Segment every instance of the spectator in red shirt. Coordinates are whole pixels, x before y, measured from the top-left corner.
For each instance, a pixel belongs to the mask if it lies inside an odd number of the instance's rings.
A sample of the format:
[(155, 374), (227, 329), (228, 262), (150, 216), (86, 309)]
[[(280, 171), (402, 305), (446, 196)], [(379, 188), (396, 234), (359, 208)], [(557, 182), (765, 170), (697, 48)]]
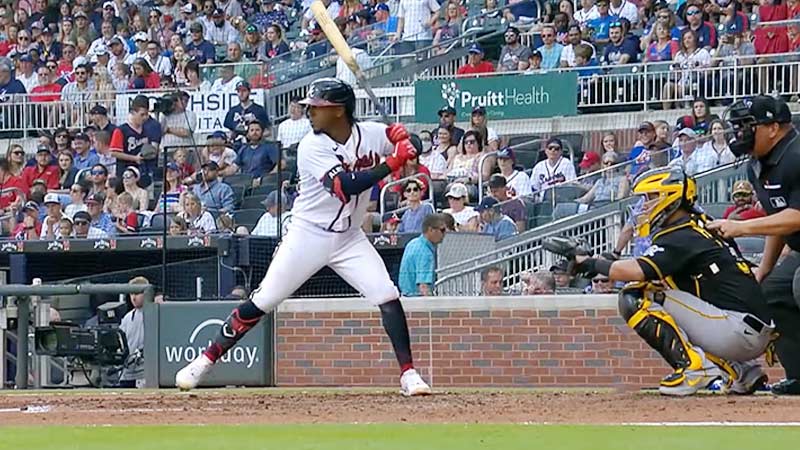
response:
[(16, 240), (38, 240), (41, 232), (41, 223), (39, 219), (39, 205), (33, 201), (28, 201), (23, 208), (23, 220), (16, 224), (10, 235)]
[(36, 87), (32, 88), (30, 98), (32, 102), (54, 102), (60, 100), (62, 87), (60, 84), (54, 82), (52, 71), (46, 65), (42, 65), (37, 70), (38, 81), (39, 83)]
[(134, 200), (130, 193), (122, 192), (117, 196), (114, 215), (117, 219), (116, 224), (117, 234), (129, 234), (138, 232), (138, 215), (133, 207)]
[(160, 87), (160, 77), (158, 73), (153, 71), (149, 63), (143, 58), (138, 58), (132, 63), (133, 77), (129, 83), (129, 89), (135, 89), (139, 90), (144, 89), (156, 89)]
[(9, 162), (5, 159), (0, 159), (0, 213), (5, 213), (13, 204), (15, 208), (19, 208), (28, 194), (28, 188), (24, 183), (20, 177), (14, 176), (9, 169)]
[(734, 204), (725, 210), (722, 219), (743, 220), (753, 219), (766, 216), (765, 212), (760, 206), (756, 204), (754, 197), (754, 189), (750, 182), (743, 180), (735, 182), (733, 189), (732, 197)]
[(38, 145), (35, 157), (36, 164), (25, 168), (22, 173), (22, 178), (24, 185), (28, 188), (32, 187), (35, 180), (40, 179), (44, 181), (48, 189), (59, 189), (59, 169), (57, 165), (50, 164), (52, 160), (49, 147), (45, 145)]
[(457, 73), (458, 76), (464, 76), (488, 73), (493, 73), (495, 69), (491, 62), (485, 61), (483, 60), (484, 52), (481, 46), (477, 43), (473, 43), (468, 50), (469, 54), (467, 64), (458, 68)]
[[(772, 26), (770, 27), (758, 27), (754, 32), (754, 46), (758, 55), (785, 53), (789, 51), (789, 40), (786, 26)], [(775, 4), (774, 0), (762, 0), (758, 8), (759, 22), (762, 23), (786, 20), (788, 17), (788, 9), (786, 4)], [(759, 63), (769, 62), (769, 60), (761, 59)]]

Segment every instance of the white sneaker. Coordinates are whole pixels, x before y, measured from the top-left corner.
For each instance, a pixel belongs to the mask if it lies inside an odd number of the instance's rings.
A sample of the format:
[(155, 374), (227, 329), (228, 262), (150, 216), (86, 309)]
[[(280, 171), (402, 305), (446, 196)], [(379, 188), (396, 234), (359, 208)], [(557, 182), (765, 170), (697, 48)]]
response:
[(744, 362), (733, 362), (731, 365), (737, 373), (737, 377), (731, 385), (728, 391), (730, 393), (740, 395), (750, 395), (767, 383), (768, 377), (759, 363), (753, 360)]
[(414, 369), (409, 369), (404, 372), (400, 378), (401, 390), (401, 394), (405, 396), (420, 396), (432, 394), (431, 389)]
[(709, 362), (710, 365), (698, 370), (689, 370), (679, 369), (662, 379), (659, 388), (659, 393), (663, 395), (672, 396), (686, 396), (695, 394), (698, 391), (705, 388), (717, 379), (720, 378), (726, 379), (727, 375), (724, 371), (714, 364)]
[(214, 364), (210, 359), (203, 354), (202, 354), (176, 373), (175, 380), (176, 387), (183, 391), (187, 391), (196, 387), (202, 380), (205, 375), (211, 368)]

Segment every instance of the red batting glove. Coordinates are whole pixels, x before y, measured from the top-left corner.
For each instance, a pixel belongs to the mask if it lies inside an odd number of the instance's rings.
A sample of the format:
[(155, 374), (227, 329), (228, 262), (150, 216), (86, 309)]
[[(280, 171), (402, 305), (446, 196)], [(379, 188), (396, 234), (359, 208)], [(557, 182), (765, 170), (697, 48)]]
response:
[(386, 135), (389, 141), (393, 144), (397, 144), (404, 140), (409, 139), (409, 134), (406, 128), (400, 123), (395, 123), (390, 125), (386, 129)]
[(394, 172), (400, 169), (404, 165), (406, 161), (416, 157), (416, 149), (408, 139), (406, 139), (399, 142), (395, 145), (395, 150), (393, 154), (389, 156), (387, 156), (385, 162), (390, 169)]

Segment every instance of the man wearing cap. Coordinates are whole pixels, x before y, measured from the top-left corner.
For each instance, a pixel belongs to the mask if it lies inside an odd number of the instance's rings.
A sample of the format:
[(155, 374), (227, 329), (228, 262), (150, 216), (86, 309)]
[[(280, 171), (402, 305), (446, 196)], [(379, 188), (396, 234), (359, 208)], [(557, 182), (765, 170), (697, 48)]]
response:
[(190, 98), (189, 94), (184, 91), (178, 91), (171, 94), (174, 101), (174, 105), (172, 111), (168, 113), (161, 113), (159, 119), (163, 135), (160, 143), (161, 147), (168, 151), (175, 146), (190, 146), (194, 142), (192, 137), (197, 123), (197, 119), (195, 113), (188, 108)]
[(492, 197), (484, 197), (476, 209), (480, 216), (480, 231), (485, 234), (490, 234), (494, 236), (496, 241), (505, 239), (517, 234), (517, 228), (515, 223), (511, 218), (499, 211), (498, 200)]
[(224, 131), (216, 131), (207, 137), (207, 146), (202, 152), (202, 161), (212, 161), (218, 164), (218, 175), (223, 177), (235, 174), (238, 170), (236, 163), (237, 154), (231, 147), (228, 142), (227, 136)]
[(41, 40), (38, 45), (38, 46), (41, 59), (45, 61), (52, 59), (57, 60), (61, 59), (62, 53), (62, 44), (55, 39), (54, 39), (51, 28), (46, 26), (42, 32)]
[(279, 212), (278, 191), (276, 190), (270, 192), (262, 203), (265, 207), (266, 211), (259, 219), (256, 225), (250, 234), (254, 236), (278, 237), (278, 223), (282, 224), (284, 235), (286, 232), (286, 226), (291, 214), (287, 212), (287, 203), (285, 195), (281, 195), (281, 213), (279, 218)]
[(251, 85), (246, 81), (241, 81), (236, 84), (236, 91), (240, 103), (230, 108), (225, 117), (224, 125), (232, 134), (234, 139), (239, 136), (245, 135), (247, 131), (246, 127), (248, 122), (252, 120), (257, 120), (262, 126), (266, 137), (270, 136), (269, 129), (271, 123), (264, 107), (254, 102), (251, 98)]
[(89, 136), (84, 133), (77, 133), (73, 139), (72, 144), (72, 148), (74, 152), (74, 161), (73, 166), (78, 170), (89, 169), (94, 165), (99, 163), (99, 157), (95, 151), (90, 149)]
[[(772, 392), (776, 394), (800, 395), (800, 290), (797, 273), (800, 266), (800, 178), (797, 171), (800, 166), (800, 142), (797, 131), (792, 124), (790, 110), (783, 100), (768, 96), (758, 96), (750, 100), (737, 102), (729, 107), (725, 117), (734, 127), (735, 140), (731, 142), (731, 151), (737, 156), (750, 155), (747, 169), (748, 177), (767, 216), (748, 220), (716, 220), (707, 225), (708, 229), (716, 230), (725, 237), (767, 235), (763, 256), (755, 273), (780, 335), (776, 343), (777, 354), (786, 373), (786, 380), (772, 385)], [(791, 251), (776, 266), (785, 244)]]
[(569, 271), (569, 262), (565, 259), (561, 259), (555, 264), (550, 267), (549, 270), (552, 274), (555, 282), (555, 288), (567, 288), (571, 287), (572, 279), (573, 278)]
[(512, 198), (527, 196), (532, 194), (531, 180), (524, 172), (520, 171), (515, 168), (515, 154), (511, 147), (506, 146), (500, 149), (497, 154), (497, 162), (501, 175), (503, 176), (508, 190), (508, 195)]
[(150, 142), (144, 128), (144, 123), (150, 118), (149, 113), (149, 106), (146, 102), (143, 104), (135, 101), (131, 104), (127, 121), (114, 130), (112, 134), (110, 146), (112, 156), (117, 159), (116, 170), (116, 177), (121, 178), (126, 168), (131, 166), (138, 167), (144, 163), (144, 160), (140, 154), (144, 145)]
[[(7, 60), (0, 59), (0, 111), (4, 111), (0, 116), (0, 130), (15, 129), (20, 128), (23, 115), (21, 103), (21, 98), (17, 99), (13, 94), (24, 94), (27, 92), (23, 84), (18, 80), (12, 76), (12, 64)], [(17, 132), (9, 132), (1, 131), (0, 137), (16, 137)], [(13, 103), (19, 103), (17, 107), (12, 106)]]
[(118, 36), (114, 36), (111, 40), (108, 48), (110, 52), (109, 60), (107, 66), (107, 70), (112, 71), (116, 67), (118, 63), (124, 63), (128, 55), (128, 49), (127, 45), (123, 42), (122, 38)]
[(493, 174), (488, 183), (491, 196), (496, 199), (499, 203), (500, 212), (513, 220), (519, 232), (524, 231), (527, 225), (527, 213), (525, 205), (520, 198), (513, 198), (509, 196), (509, 190), (506, 179), (502, 174)]
[(433, 141), (434, 145), (439, 145), (438, 138), (438, 130), (443, 127), (449, 130), (451, 134), (451, 143), (457, 143), (461, 141), (465, 132), (464, 130), (456, 126), (455, 127), (456, 110), (451, 106), (447, 105), (439, 109), (438, 114), (440, 119), (439, 126), (432, 131)]
[(212, 14), (212, 20), (205, 33), (205, 38), (215, 46), (224, 46), (230, 43), (235, 42), (239, 39), (239, 32), (225, 19), (225, 13), (221, 8), (216, 8)]
[(109, 236), (116, 236), (116, 227), (110, 215), (103, 211), (106, 198), (105, 194), (101, 192), (97, 192), (89, 195), (86, 200), (87, 210), (91, 219), (90, 227), (97, 228), (105, 232)]
[(147, 32), (141, 31), (132, 36), (135, 43), (137, 51), (128, 55), (125, 60), (124, 63), (130, 66), (139, 58), (146, 59), (147, 54), (146, 50), (149, 40), (149, 36)]
[(197, 195), (205, 209), (210, 211), (227, 212), (233, 212), (235, 205), (233, 190), (229, 185), (219, 180), (218, 176), (220, 168), (216, 162), (212, 161), (208, 161), (201, 166), (202, 174), (202, 182), (197, 184), (193, 188), (194, 195)]
[(22, 210), (23, 220), (15, 225), (10, 234), (14, 240), (22, 241), (23, 240), (38, 240), (43, 227), (39, 218), (39, 205), (34, 201), (29, 201), (24, 204)]
[(61, 238), (59, 223), (62, 218), (62, 210), (58, 194), (54, 193), (48, 193), (44, 199), (44, 204), (47, 209), (47, 214), (42, 225), (39, 237), (42, 240), (52, 240)]
[(110, 235), (101, 229), (91, 225), (92, 221), (91, 215), (86, 211), (77, 211), (72, 218), (74, 237), (78, 239), (107, 239)]
[(117, 7), (114, 1), (108, 0), (103, 3), (103, 4), (101, 13), (94, 18), (93, 23), (95, 29), (100, 29), (102, 34), (103, 23), (108, 22), (112, 25), (112, 29), (115, 30), (123, 23), (122, 19), (118, 16)]
[(755, 193), (752, 184), (746, 180), (739, 180), (733, 185), (732, 198), (734, 204), (727, 208), (723, 214), (723, 219), (738, 220), (747, 220), (766, 216), (766, 212), (757, 204), (754, 195)]
[(591, 151), (587, 151), (583, 156), (579, 165), (582, 177), (580, 181), (581, 185), (591, 188), (602, 175), (601, 173), (597, 173), (601, 166), (601, 157), (597, 152)]
[(19, 59), (19, 67), (15, 74), (16, 78), (22, 83), (26, 90), (26, 92), (31, 92), (34, 87), (38, 86), (38, 77), (34, 70), (34, 65), (30, 55), (28, 54), (23, 54)]
[(51, 155), (50, 148), (45, 145), (38, 145), (35, 157), (36, 164), (25, 168), (22, 172), (21, 177), (25, 185), (30, 189), (33, 185), (35, 180), (40, 179), (44, 181), (47, 189), (59, 189), (59, 173), (58, 166), (51, 164)]
[(400, 265), (398, 286), (403, 296), (432, 296), (435, 280), (435, 247), (442, 242), (447, 231), (444, 214), (430, 214), (422, 221), (422, 233), (407, 243), (404, 249)]
[(639, 50), (635, 41), (630, 39), (626, 39), (620, 22), (612, 22), (609, 28), (609, 36), (610, 40), (609, 44), (605, 46), (604, 53), (601, 62), (611, 65), (621, 65), (637, 63), (639, 56)]
[(279, 157), (279, 150), (275, 144), (271, 142), (264, 142), (263, 137), (263, 128), (258, 120), (252, 120), (247, 125), (247, 143), (243, 145), (239, 148), (235, 163), (240, 169), (242, 174), (249, 174), (255, 179), (259, 179), (265, 175), (272, 172), (276, 167)]
[(508, 27), (504, 35), (506, 45), (502, 47), (497, 69), (498, 72), (513, 71), (523, 71), (527, 69), (529, 65), (529, 57), (532, 50), (527, 46), (522, 45), (519, 41), (520, 31), (514, 27)]
[(113, 23), (109, 21), (103, 21), (100, 26), (101, 34), (97, 39), (92, 42), (87, 53), (87, 54), (92, 55), (98, 55), (98, 50), (102, 47), (108, 47), (115, 33), (115, 27)]
[(718, 159), (715, 151), (711, 148), (697, 145), (698, 137), (695, 131), (689, 128), (685, 128), (678, 132), (679, 145), (681, 153), (681, 156), (669, 162), (669, 166), (680, 166), (684, 168), (685, 173), (689, 176), (693, 176), (706, 171), (713, 169), (716, 165)]
[(108, 118), (108, 112), (105, 106), (99, 105), (95, 105), (90, 109), (89, 114), (90, 123), (97, 127), (98, 131), (105, 131), (112, 134), (116, 127)]
[(187, 55), (194, 59), (201, 64), (213, 64), (216, 56), (214, 45), (206, 40), (203, 33), (203, 26), (198, 20), (189, 24), (190, 39), (186, 46)]
[(289, 21), (285, 13), (282, 8), (276, 6), (275, 0), (260, 0), (260, 10), (252, 17), (252, 22), (262, 33), (269, 25), (274, 24), (280, 25), (283, 30), (287, 30), (289, 27)]
[(492, 63), (484, 60), (484, 52), (481, 46), (477, 43), (473, 43), (468, 50), (468, 60), (466, 64), (458, 68), (457, 73), (458, 76), (464, 76), (477, 74), (490, 73), (495, 71), (494, 67)]
[(545, 190), (558, 184), (574, 180), (576, 177), (574, 165), (571, 161), (563, 157), (563, 145), (561, 140), (557, 138), (550, 138), (547, 142), (545, 148), (545, 152), (547, 159), (541, 161), (535, 165), (531, 174), (531, 183), (533, 191), (539, 194), (539, 199), (543, 198), (543, 194)]
[(74, 26), (69, 38), (72, 42), (77, 42), (78, 38), (80, 37), (84, 38), (85, 42), (89, 43), (93, 42), (96, 37), (95, 33), (88, 19), (86, 12), (79, 10), (73, 14), (74, 22)]
[(650, 121), (645, 121), (640, 124), (637, 130), (637, 140), (629, 153), (629, 160), (632, 161), (630, 168), (630, 176), (632, 180), (641, 173), (645, 171), (650, 167), (651, 157), (648, 149), (649, 145), (653, 143), (656, 137), (656, 130), (654, 125)]

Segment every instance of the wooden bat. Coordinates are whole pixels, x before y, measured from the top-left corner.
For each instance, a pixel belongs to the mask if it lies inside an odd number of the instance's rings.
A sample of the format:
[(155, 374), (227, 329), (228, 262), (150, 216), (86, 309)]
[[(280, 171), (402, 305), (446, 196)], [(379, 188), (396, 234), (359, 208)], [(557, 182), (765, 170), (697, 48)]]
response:
[(336, 25), (329, 17), (326, 7), (321, 0), (314, 0), (310, 7), (314, 17), (334, 49), (350, 70), (355, 74), (358, 84), (367, 94), (376, 107), (386, 125), (391, 123), (386, 113), (384, 105), (380, 102), (372, 89), (368, 80), (356, 61), (354, 54)]

